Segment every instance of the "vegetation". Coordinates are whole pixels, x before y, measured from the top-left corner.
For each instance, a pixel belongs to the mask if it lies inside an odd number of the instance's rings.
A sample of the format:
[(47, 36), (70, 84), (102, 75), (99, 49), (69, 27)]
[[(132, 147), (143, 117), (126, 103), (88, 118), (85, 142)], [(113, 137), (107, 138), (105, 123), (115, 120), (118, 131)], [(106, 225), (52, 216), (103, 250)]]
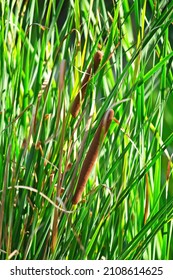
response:
[[(172, 169), (173, 137), (172, 126), (173, 116), (172, 112), (173, 96), (173, 49), (173, 1), (165, 0), (158, 1), (150, 0), (114, 0), (110, 1), (98, 0), (71, 0), (32, 1), (1, 0), (0, 5), (0, 84), (0, 259), (92, 259), (173, 259), (173, 206)], [(85, 178), (85, 161), (87, 153), (91, 152), (90, 147), (94, 147), (92, 165)], [(80, 190), (78, 199), (74, 198), (81, 172), (86, 181)], [(92, 141), (99, 132), (99, 141), (96, 146)], [(73, 113), (76, 97), (78, 109)], [(105, 114), (111, 114), (108, 125)], [(101, 125), (105, 126), (105, 131), (100, 131)]]

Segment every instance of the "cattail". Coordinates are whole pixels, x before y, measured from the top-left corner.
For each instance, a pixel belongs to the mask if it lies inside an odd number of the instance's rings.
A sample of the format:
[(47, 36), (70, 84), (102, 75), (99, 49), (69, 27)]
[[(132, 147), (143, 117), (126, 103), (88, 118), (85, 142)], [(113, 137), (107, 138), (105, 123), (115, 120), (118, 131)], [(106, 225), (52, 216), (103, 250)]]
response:
[(105, 114), (102, 119), (100, 124), (96, 132), (91, 144), (84, 161), (82, 166), (75, 194), (73, 198), (73, 204), (77, 204), (79, 201), (83, 191), (88, 179), (93, 167), (98, 155), (99, 149), (100, 144), (102, 143), (107, 133), (112, 120), (114, 115), (114, 111), (111, 109), (109, 109)]
[(170, 177), (171, 167), (171, 159), (169, 159), (167, 167), (166, 177), (166, 181), (168, 181)]
[(97, 51), (94, 56), (94, 63), (91, 62), (87, 70), (83, 80), (82, 82), (81, 89), (81, 94), (79, 91), (75, 98), (71, 108), (71, 113), (74, 118), (77, 116), (80, 109), (80, 105), (81, 103), (84, 99), (87, 86), (87, 85), (92, 73), (92, 68), (94, 74), (97, 70), (99, 66), (101, 60), (103, 56), (103, 52), (101, 51)]
[(65, 74), (66, 66), (66, 60), (62, 60), (61, 65), (60, 63), (59, 78), (59, 90), (61, 93), (64, 87)]

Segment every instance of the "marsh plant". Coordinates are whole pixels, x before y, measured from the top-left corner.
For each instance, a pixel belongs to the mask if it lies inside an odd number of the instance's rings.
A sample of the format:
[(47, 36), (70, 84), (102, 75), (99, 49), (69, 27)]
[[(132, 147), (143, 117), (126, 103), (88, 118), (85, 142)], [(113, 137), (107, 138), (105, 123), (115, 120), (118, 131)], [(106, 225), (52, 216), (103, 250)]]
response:
[(133, 0), (89, 0), (29, 1), (1, 0), (0, 5), (0, 182), (0, 259), (76, 259), (124, 259), (173, 259), (173, 182), (172, 177), (173, 125), (173, 61), (173, 1)]

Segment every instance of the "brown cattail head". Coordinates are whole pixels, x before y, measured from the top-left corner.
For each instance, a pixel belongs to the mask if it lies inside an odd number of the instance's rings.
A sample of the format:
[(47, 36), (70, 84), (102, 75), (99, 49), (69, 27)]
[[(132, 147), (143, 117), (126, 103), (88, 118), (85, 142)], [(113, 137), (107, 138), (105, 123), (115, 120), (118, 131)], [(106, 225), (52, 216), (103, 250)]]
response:
[(98, 68), (103, 56), (103, 52), (99, 50), (95, 53), (94, 58), (94, 69), (93, 67), (94, 74), (96, 72)]
[(61, 92), (63, 90), (64, 86), (65, 74), (66, 64), (66, 60), (62, 60), (61, 64), (60, 64), (59, 79), (59, 91)]
[(81, 197), (83, 191), (88, 179), (93, 167), (98, 155), (99, 149), (100, 144), (102, 143), (107, 133), (112, 120), (114, 115), (114, 111), (111, 109), (109, 109), (104, 115), (96, 132), (93, 139), (91, 144), (84, 161), (82, 166), (75, 194), (73, 198), (73, 204), (77, 204), (79, 201)]
[(84, 99), (87, 86), (89, 80), (91, 76), (92, 71), (92, 69), (94, 74), (97, 70), (99, 66), (101, 60), (103, 56), (103, 52), (98, 50), (95, 54), (94, 57), (94, 61), (90, 63), (90, 64), (86, 72), (83, 80), (81, 86), (81, 94), (79, 91), (75, 98), (71, 108), (71, 113), (74, 118), (77, 116), (80, 109), (80, 106), (81, 104)]
[(168, 181), (170, 176), (171, 166), (171, 160), (168, 161), (168, 162), (166, 176), (166, 181)]

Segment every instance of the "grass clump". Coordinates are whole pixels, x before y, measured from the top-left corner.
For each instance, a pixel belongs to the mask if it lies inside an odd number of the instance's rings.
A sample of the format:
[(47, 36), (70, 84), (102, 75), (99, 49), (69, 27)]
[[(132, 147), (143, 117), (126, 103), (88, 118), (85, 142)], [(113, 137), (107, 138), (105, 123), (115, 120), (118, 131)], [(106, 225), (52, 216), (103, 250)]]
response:
[[(172, 92), (173, 70), (172, 59), (173, 55), (172, 32), (173, 1), (159, 1), (155, 4), (151, 1), (104, 1), (100, 0), (44, 1), (44, 5), (37, 1), (4, 1), (0, 3), (1, 18), (0, 23), (0, 205), (0, 259), (157, 259), (173, 259), (172, 227), (173, 205), (172, 176), (172, 145), (173, 141), (172, 124)], [(87, 170), (85, 178), (83, 174), (84, 169)], [(89, 163), (86, 159), (90, 155)], [(104, 123), (105, 129), (101, 129)]]

